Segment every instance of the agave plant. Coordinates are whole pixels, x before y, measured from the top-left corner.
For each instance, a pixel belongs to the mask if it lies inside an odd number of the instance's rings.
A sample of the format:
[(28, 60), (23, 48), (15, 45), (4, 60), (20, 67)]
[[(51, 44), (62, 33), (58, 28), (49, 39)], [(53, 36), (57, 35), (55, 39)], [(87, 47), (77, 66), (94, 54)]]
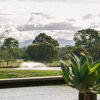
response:
[(65, 80), (68, 85), (79, 90), (79, 100), (97, 100), (97, 96), (96, 94), (100, 92), (100, 61), (94, 62), (93, 61), (91, 57), (87, 57), (85, 54), (81, 54), (80, 60), (76, 55), (72, 54), (70, 57), (71, 63), (69, 67), (68, 64), (62, 61), (61, 62), (62, 73)]

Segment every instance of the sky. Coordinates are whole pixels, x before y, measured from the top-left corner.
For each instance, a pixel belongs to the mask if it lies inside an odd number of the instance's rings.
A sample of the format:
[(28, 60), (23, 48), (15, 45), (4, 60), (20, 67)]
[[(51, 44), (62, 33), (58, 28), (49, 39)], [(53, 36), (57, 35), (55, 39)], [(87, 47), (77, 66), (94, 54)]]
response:
[(8, 37), (13, 37), (17, 39), (21, 42), (23, 41), (32, 39), (32, 40), (40, 33), (46, 33), (46, 34), (51, 36), (55, 39), (61, 39), (72, 40), (75, 33), (79, 30), (88, 28), (92, 28), (100, 31), (99, 27), (100, 25), (100, 0), (0, 0), (0, 34), (1, 34), (6, 31), (7, 29), (9, 33)]

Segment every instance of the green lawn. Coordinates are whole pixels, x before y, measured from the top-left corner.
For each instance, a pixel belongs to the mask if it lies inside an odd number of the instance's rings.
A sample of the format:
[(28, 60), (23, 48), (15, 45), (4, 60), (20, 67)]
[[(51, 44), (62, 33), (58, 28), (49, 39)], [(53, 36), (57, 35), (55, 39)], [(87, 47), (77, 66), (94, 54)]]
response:
[[(54, 61), (50, 63), (45, 64), (48, 66), (51, 67), (60, 67), (61, 66), (60, 63), (61, 65), (60, 61)], [(70, 61), (64, 61), (68, 64), (70, 64)]]
[[(15, 61), (9, 62), (8, 66), (7, 66), (7, 62), (3, 61), (0, 62), (0, 67), (12, 67), (12, 66), (19, 67), (22, 62), (24, 62), (24, 60), (22, 59), (16, 59)], [(46, 63), (46, 66), (53, 67), (60, 67), (60, 61), (54, 61), (50, 63)], [(68, 61), (64, 61), (67, 62), (70, 64), (70, 62)]]
[(60, 65), (60, 61), (54, 61), (50, 63), (45, 64), (48, 66), (51, 67), (59, 67)]
[(19, 67), (22, 62), (24, 62), (24, 60), (22, 59), (15, 59), (17, 60), (9, 61), (8, 66), (7, 66), (7, 62), (3, 61), (4, 60), (0, 61), (0, 67), (12, 67), (12, 66)]
[(17, 78), (30, 77), (34, 77), (47, 76), (56, 76), (61, 75), (60, 71), (58, 70), (24, 70), (20, 69), (22, 70), (16, 69), (12, 69), (8, 68), (10, 69), (6, 68), (4, 69), (0, 69), (0, 79), (11, 78)]

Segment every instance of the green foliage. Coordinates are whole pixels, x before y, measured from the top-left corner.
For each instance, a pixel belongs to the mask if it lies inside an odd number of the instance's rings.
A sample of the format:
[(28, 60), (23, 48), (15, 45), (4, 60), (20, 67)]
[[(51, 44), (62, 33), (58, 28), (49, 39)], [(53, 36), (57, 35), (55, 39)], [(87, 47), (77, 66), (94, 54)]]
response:
[(56, 40), (52, 39), (52, 37), (45, 34), (46, 33), (41, 33), (35, 38), (36, 39), (32, 42), (35, 43), (47, 42), (52, 44), (56, 47), (60, 46), (59, 45), (59, 44)]
[(83, 53), (87, 55), (89, 55), (86, 49), (81, 46), (64, 46), (66, 47), (61, 47), (60, 50), (60, 58), (64, 60), (68, 59), (67, 60), (70, 58), (69, 56), (72, 52), (80, 58), (81, 53)]
[[(60, 67), (60, 60), (56, 61), (50, 62), (48, 63), (44, 63), (47, 65), (45, 66), (54, 67)], [(68, 60), (64, 61), (68, 63), (69, 66), (70, 62), (69, 60)]]
[(99, 77), (100, 71), (100, 61), (96, 62), (93, 62), (92, 58), (91, 57), (87, 57), (85, 54), (81, 54), (80, 60), (76, 55), (72, 54), (72, 56), (70, 57), (71, 63), (71, 64), (69, 67), (67, 63), (64, 63), (62, 60), (61, 63), (62, 73), (65, 79), (65, 80), (68, 84), (70, 86), (77, 89), (81, 92), (84, 93), (88, 92), (99, 93), (100, 89), (100, 75)]
[(57, 58), (59, 53), (59, 49), (54, 47), (55, 46), (50, 43), (46, 42), (42, 42), (40, 43), (36, 43), (28, 46), (27, 50), (26, 51), (26, 55), (23, 57), (27, 60), (31, 60), (43, 62), (48, 62), (53, 60)]
[(10, 64), (8, 63), (15, 59), (19, 56), (19, 49), (17, 48), (10, 49), (6, 48), (7, 49), (1, 49), (0, 47), (0, 61), (3, 61), (7, 62), (7, 66)]
[(100, 42), (96, 43), (94, 43), (93, 46), (88, 49), (89, 54), (93, 57), (94, 61), (99, 60), (100, 58), (100, 52), (99, 54), (100, 50)]
[(7, 65), (8, 67), (8, 62), (12, 60), (13, 58), (12, 54), (11, 54), (9, 49), (4, 49), (6, 50), (2, 50), (0, 53), (0, 59), (5, 61), (6, 63), (7, 61)]
[(91, 29), (82, 29), (84, 30), (79, 30), (76, 34), (75, 32), (74, 38), (76, 46), (82, 45), (80, 46), (87, 48), (94, 46), (93, 45), (93, 44), (98, 42), (99, 40), (100, 42), (100, 38), (99, 33), (97, 30)]
[(100, 58), (100, 52), (99, 54), (100, 50), (100, 35), (98, 31), (93, 29), (85, 29), (83, 30), (79, 30), (76, 34), (75, 32), (74, 38), (76, 47), (77, 46), (81, 46), (85, 48), (87, 50), (89, 55), (92, 56), (94, 61), (99, 60)]
[(7, 64), (8, 66), (8, 62), (12, 60), (12, 59), (16, 59), (19, 55), (19, 44), (18, 40), (15, 39), (11, 37), (10, 37), (6, 39), (5, 39), (1, 49), (0, 55), (2, 56), (0, 57), (2, 61), (3, 60), (7, 62)]
[(22, 47), (24, 48), (19, 48), (19, 54), (18, 58), (22, 59), (24, 56), (26, 52), (27, 48), (28, 47)]
[(80, 58), (82, 52), (83, 53), (87, 55), (89, 55), (88, 51), (86, 50), (88, 49), (86, 49), (81, 46), (77, 46), (73, 47), (73, 49), (69, 52), (72, 52)]
[(59, 57), (64, 60), (67, 60), (68, 58), (68, 54), (72, 51), (74, 47), (72, 46), (64, 46), (66, 47), (61, 47), (60, 49), (60, 53)]
[(0, 59), (0, 68), (11, 67), (19, 67), (22, 62), (23, 64), (24, 60), (22, 59), (11, 59), (9, 60), (8, 58), (9, 62), (8, 60), (8, 64), (7, 66), (7, 61), (3, 60), (5, 59)]
[(6, 39), (5, 39), (3, 44), (2, 47), (3, 48), (10, 48), (8, 49), (15, 48), (19, 48), (19, 44), (18, 40), (15, 39), (11, 37), (10, 37)]

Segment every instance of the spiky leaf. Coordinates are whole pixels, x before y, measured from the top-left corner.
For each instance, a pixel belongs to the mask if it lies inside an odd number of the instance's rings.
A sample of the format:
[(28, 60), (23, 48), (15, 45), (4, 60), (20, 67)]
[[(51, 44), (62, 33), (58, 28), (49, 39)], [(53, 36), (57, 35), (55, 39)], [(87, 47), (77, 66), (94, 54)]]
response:
[(82, 53), (81, 55), (80, 62), (80, 68), (87, 60), (87, 59), (86, 55)]
[(80, 73), (81, 81), (85, 81), (83, 80), (87, 77), (89, 70), (89, 68), (87, 62), (85, 62), (80, 68)]

